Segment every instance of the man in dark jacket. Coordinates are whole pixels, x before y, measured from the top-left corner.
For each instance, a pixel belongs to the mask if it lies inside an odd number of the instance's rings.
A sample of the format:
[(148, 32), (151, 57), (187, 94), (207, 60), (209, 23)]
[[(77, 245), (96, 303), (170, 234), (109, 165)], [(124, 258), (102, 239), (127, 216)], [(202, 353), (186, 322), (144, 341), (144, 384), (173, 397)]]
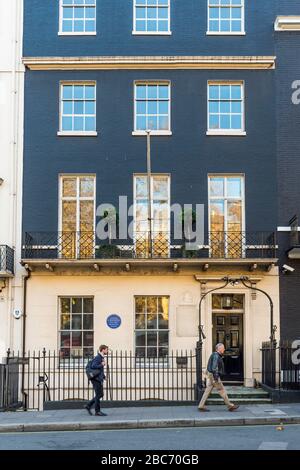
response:
[(99, 374), (95, 376), (96, 377), (90, 380), (92, 384), (95, 392), (94, 398), (85, 405), (85, 409), (87, 410), (90, 415), (92, 415), (91, 408), (95, 403), (95, 416), (106, 416), (106, 414), (100, 411), (100, 400), (103, 396), (103, 382), (105, 379), (104, 368), (106, 364), (106, 360), (105, 356), (107, 356), (108, 352), (108, 346), (102, 344), (99, 349), (98, 354), (94, 358), (91, 365), (91, 369), (99, 372)]
[(224, 344), (218, 343), (216, 346), (216, 352), (212, 353), (208, 361), (206, 377), (207, 379), (206, 385), (206, 389), (201, 400), (199, 404), (199, 411), (206, 412), (204, 411), (209, 411), (205, 406), (206, 401), (214, 387), (223, 399), (228, 408), (229, 411), (233, 411), (238, 409), (238, 406), (231, 403), (221, 380), (220, 376), (224, 374), (224, 365), (222, 357), (225, 351)]

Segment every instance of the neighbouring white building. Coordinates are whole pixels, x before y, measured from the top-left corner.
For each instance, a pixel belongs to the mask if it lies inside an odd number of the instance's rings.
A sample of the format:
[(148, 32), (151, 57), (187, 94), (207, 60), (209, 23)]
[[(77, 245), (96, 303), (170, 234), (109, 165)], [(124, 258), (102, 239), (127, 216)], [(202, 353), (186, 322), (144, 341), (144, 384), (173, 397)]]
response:
[(7, 348), (16, 349), (22, 349), (22, 318), (17, 319), (18, 314), (22, 316), (23, 292), (23, 269), (19, 263), (21, 246), (21, 217), (22, 183), (23, 129), (24, 75), (24, 68), (22, 64), (23, 0), (0, 0), (0, 137), (0, 357), (2, 358)]

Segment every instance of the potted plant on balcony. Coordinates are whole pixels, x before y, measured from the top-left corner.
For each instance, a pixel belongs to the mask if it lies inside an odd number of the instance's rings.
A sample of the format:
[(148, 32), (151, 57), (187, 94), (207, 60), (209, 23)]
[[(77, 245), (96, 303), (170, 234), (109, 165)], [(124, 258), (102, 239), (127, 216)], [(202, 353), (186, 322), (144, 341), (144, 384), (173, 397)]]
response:
[(105, 221), (105, 226), (109, 227), (108, 228), (108, 243), (101, 243), (97, 248), (95, 252), (95, 258), (110, 259), (116, 258), (120, 256), (120, 251), (117, 245), (112, 243), (112, 240), (115, 240), (115, 235), (116, 237), (118, 232), (119, 226), (119, 216), (117, 212), (113, 210), (105, 210), (101, 219), (103, 221)]
[[(192, 235), (192, 231), (194, 231), (196, 224), (196, 213), (193, 209), (189, 208), (182, 211), (182, 226), (183, 244), (181, 250), (182, 259), (183, 258), (195, 258), (198, 256), (198, 252), (194, 250), (187, 250), (186, 247), (186, 243), (189, 243), (191, 239)], [(187, 234), (185, 231), (186, 227), (187, 229)]]

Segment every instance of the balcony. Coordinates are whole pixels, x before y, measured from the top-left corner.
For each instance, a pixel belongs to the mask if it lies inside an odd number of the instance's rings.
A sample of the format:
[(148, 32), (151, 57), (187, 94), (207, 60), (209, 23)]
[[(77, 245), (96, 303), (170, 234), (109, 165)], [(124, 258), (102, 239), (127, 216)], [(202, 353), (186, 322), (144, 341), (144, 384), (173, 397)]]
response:
[(190, 265), (206, 267), (212, 265), (250, 265), (254, 270), (258, 265), (273, 266), (277, 261), (276, 256), (277, 246), (274, 232), (211, 232), (206, 235), (203, 245), (197, 245), (195, 250), (187, 250), (185, 240), (179, 241), (172, 239), (172, 233), (162, 232), (153, 232), (151, 241), (148, 232), (135, 233), (132, 240), (114, 240), (110, 242), (99, 240), (94, 232), (31, 232), (25, 234), (22, 252), (22, 263), (31, 266), (43, 265), (52, 271), (54, 266), (68, 266), (91, 265), (97, 270), (100, 266), (114, 265), (161, 265)]
[(0, 277), (13, 277), (14, 273), (14, 250), (6, 245), (0, 245)]

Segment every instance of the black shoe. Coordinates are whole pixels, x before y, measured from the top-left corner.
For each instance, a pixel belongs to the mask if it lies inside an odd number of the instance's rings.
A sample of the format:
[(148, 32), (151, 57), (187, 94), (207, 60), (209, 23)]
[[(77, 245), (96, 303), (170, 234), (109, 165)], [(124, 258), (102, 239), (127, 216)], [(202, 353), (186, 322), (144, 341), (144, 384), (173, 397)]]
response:
[(87, 405), (85, 405), (84, 408), (85, 409), (88, 411), (89, 415), (93, 416), (92, 415), (92, 413), (90, 407)]
[(208, 408), (204, 407), (202, 408), (198, 408), (199, 412), (209, 412), (210, 410)]
[(97, 412), (96, 411), (95, 416), (106, 416), (108, 415), (104, 413), (100, 411), (101, 412)]

